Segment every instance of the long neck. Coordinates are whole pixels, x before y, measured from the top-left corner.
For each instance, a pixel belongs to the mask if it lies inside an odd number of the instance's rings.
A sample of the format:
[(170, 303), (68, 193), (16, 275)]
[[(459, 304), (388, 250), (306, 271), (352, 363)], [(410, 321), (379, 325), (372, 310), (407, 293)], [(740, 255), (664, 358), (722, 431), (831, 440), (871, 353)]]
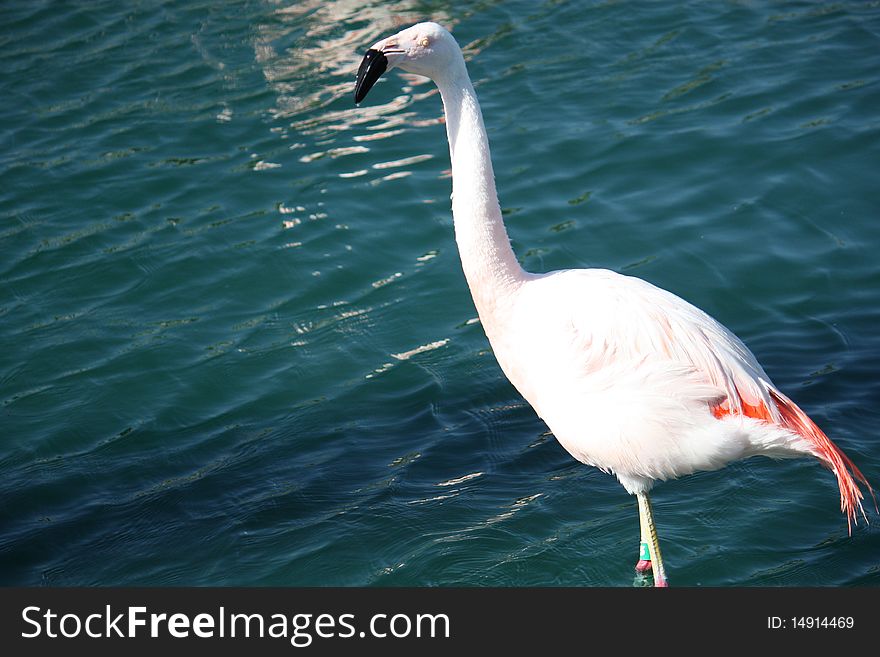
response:
[(453, 192), (452, 205), (455, 233), (464, 272), (477, 308), (481, 315), (495, 307), (496, 302), (515, 289), (526, 277), (513, 252), (504, 225), (496, 191), (488, 141), (479, 104), (462, 59), (448, 74), (436, 81), (443, 100), (452, 167)]

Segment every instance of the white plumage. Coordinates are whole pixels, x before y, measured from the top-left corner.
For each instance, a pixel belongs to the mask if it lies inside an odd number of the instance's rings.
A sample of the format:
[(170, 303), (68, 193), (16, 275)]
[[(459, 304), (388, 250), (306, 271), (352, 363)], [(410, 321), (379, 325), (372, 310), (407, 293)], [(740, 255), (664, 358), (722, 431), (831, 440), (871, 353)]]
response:
[(721, 467), (730, 461), (758, 454), (785, 456), (811, 454), (807, 441), (768, 422), (747, 421), (736, 411), (719, 420), (711, 410), (730, 398), (741, 407), (740, 397), (769, 404), (769, 379), (748, 350), (733, 334), (700, 310), (673, 295), (639, 279), (603, 270), (570, 270), (528, 277), (503, 308), (482, 319), (502, 369), (551, 429), (562, 445), (580, 461), (613, 472), (630, 493), (647, 492), (655, 481)]
[(355, 98), (359, 102), (385, 69), (396, 67), (434, 79), (442, 96), (452, 165), (454, 227), (463, 269), (483, 326), (501, 369), (575, 459), (614, 474), (631, 494), (639, 495), (643, 542), (651, 552), (636, 568), (652, 567), (657, 586), (666, 582), (647, 494), (655, 481), (722, 467), (731, 461), (757, 455), (776, 457), (815, 456), (836, 474), (841, 494), (841, 508), (852, 523), (863, 499), (856, 480), (872, 488), (855, 466), (796, 405), (776, 389), (749, 349), (724, 326), (686, 301), (643, 280), (600, 269), (574, 269), (541, 274), (526, 273), (516, 260), (503, 224), (482, 115), (458, 45), (445, 29), (433, 23), (421, 23), (376, 43), (367, 53), (358, 75)]

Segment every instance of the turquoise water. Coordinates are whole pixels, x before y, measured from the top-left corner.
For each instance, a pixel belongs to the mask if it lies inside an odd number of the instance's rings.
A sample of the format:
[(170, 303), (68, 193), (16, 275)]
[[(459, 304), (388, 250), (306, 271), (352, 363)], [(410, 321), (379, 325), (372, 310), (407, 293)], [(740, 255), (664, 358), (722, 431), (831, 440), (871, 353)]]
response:
[[(451, 27), (464, 48), (486, 118), (501, 199), (515, 249), (529, 270), (602, 266), (641, 276), (703, 307), (743, 338), (774, 378), (880, 486), (880, 292), (877, 172), (880, 158), (880, 7), (864, 3), (333, 2), (17, 2), (0, 10), (0, 585), (631, 585), (639, 535), (635, 502), (612, 477), (572, 461), (504, 378), (492, 356), (464, 282), (452, 235), (447, 154), (439, 97), (425, 81), (391, 72), (358, 109), (352, 106), (354, 75), (365, 48), (402, 25), (430, 18)], [(859, 525), (849, 538), (832, 475), (814, 462), (753, 460), (657, 486), (653, 500), (672, 585), (880, 585), (880, 525)]]

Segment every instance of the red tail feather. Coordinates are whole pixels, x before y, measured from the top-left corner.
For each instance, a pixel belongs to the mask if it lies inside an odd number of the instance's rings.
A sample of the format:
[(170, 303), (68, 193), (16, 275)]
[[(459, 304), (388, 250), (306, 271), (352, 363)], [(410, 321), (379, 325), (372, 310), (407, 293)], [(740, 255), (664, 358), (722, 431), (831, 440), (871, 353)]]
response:
[(856, 480), (866, 486), (874, 501), (875, 511), (877, 507), (877, 501), (873, 489), (859, 469), (845, 453), (831, 441), (823, 431), (793, 402), (780, 392), (770, 387), (769, 392), (782, 417), (782, 425), (805, 438), (814, 447), (814, 453), (836, 476), (840, 491), (842, 512), (846, 513), (850, 535), (852, 531), (852, 524), (857, 521), (856, 508), (868, 523), (868, 520), (861, 503), (863, 496)]
[[(812, 447), (813, 454), (835, 474), (840, 491), (841, 501), (841, 510), (846, 514), (850, 535), (852, 531), (852, 524), (857, 521), (857, 509), (868, 523), (862, 504), (863, 495), (858, 485), (857, 481), (865, 485), (871, 494), (876, 511), (877, 501), (873, 489), (859, 469), (845, 453), (830, 440), (827, 436), (797, 405), (783, 394), (769, 386), (768, 392), (778, 411), (780, 419), (777, 423), (806, 439)], [(749, 404), (740, 396), (738, 409), (733, 411), (729, 399), (711, 408), (713, 414), (719, 419), (732, 414), (741, 414), (752, 418), (774, 423), (774, 415), (760, 399), (755, 405)]]

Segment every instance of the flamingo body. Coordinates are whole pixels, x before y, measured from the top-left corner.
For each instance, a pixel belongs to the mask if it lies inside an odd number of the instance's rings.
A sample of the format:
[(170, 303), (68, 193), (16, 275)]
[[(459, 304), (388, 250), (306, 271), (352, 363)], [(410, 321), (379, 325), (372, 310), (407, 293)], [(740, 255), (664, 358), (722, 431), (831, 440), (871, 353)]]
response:
[(732, 461), (759, 455), (779, 458), (813, 455), (840, 474), (843, 509), (852, 518), (861, 498), (847, 468), (863, 483), (864, 477), (802, 412), (776, 388), (748, 348), (736, 336), (709, 315), (675, 295), (638, 278), (600, 269), (576, 269), (528, 276), (517, 290), (479, 315), (502, 370), (549, 427), (562, 446), (579, 461), (614, 473), (629, 493), (647, 492), (656, 481), (723, 467)]

